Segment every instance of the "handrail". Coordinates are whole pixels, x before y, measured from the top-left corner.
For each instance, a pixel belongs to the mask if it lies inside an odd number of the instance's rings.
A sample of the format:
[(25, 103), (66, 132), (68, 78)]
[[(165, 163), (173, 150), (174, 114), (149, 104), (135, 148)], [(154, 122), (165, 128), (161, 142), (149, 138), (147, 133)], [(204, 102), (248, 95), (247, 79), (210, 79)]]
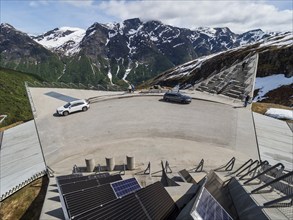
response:
[(194, 172), (202, 172), (204, 164), (204, 159), (200, 159), (202, 160), (200, 162), (194, 170)]
[(214, 169), (214, 171), (218, 171), (224, 168), (225, 168), (225, 171), (231, 171), (233, 169), (236, 159), (235, 157), (232, 157), (226, 165), (223, 165), (218, 168)]
[[(240, 176), (240, 174), (244, 172), (246, 169), (251, 168), (254, 164), (258, 164), (257, 165), (261, 162), (257, 160), (255, 160), (251, 165), (241, 171), (236, 174), (236, 176)], [(249, 171), (250, 171), (250, 170), (249, 169)]]
[(293, 193), (291, 193), (291, 194), (277, 199), (267, 202), (262, 205), (265, 207), (270, 207), (275, 204), (283, 201), (291, 199), (291, 202), (287, 203), (283, 203), (278, 205), (278, 207), (291, 207), (293, 204)]
[[(165, 164), (165, 172), (168, 173), (172, 173), (172, 169), (171, 169), (168, 161), (166, 161)], [(168, 170), (169, 168), (169, 172)]]
[[(250, 159), (246, 162), (240, 167), (235, 171), (231, 173), (226, 175), (225, 177), (230, 176), (233, 174), (237, 173), (240, 169), (241, 171), (239, 173), (234, 176), (237, 176), (243, 172), (247, 169), (250, 168), (256, 161), (258, 164), (258, 160), (257, 160), (252, 163), (251, 162), (254, 160)], [(233, 177), (230, 178), (223, 182), (222, 187), (226, 187), (231, 181)], [(246, 167), (242, 170), (241, 169), (250, 162), (251, 163), (251, 164)]]
[(95, 85), (91, 84), (86, 84), (69, 82), (68, 83), (62, 82), (49, 82), (45, 81), (41, 82), (35, 81), (33, 83), (29, 82), (26, 83), (31, 87), (40, 87), (59, 88), (70, 88), (89, 89), (95, 90), (110, 91), (123, 91), (123, 87), (122, 89), (119, 85), (107, 85), (106, 87), (102, 85), (98, 84)]
[(267, 162), (266, 160), (262, 162), (254, 168), (243, 175), (238, 179), (241, 180), (246, 176), (252, 172), (255, 171), (260, 167), (264, 165), (270, 164), (268, 162), (268, 160)]
[(250, 162), (251, 164), (253, 161), (254, 160), (250, 159), (247, 161), (242, 165), (235, 171), (228, 174), (225, 176), (231, 175), (236, 173), (240, 170), (247, 164)]
[(284, 179), (288, 177), (293, 175), (293, 171), (290, 172), (281, 176), (280, 177), (273, 180), (255, 189), (250, 192), (252, 193), (256, 193), (260, 190), (277, 182), (279, 182), (279, 181)]
[(281, 169), (284, 169), (284, 165), (281, 163), (277, 163), (277, 164), (269, 168), (255, 176), (251, 178), (243, 183), (245, 185), (255, 179), (263, 175), (269, 171), (274, 169), (279, 166), (281, 166)]

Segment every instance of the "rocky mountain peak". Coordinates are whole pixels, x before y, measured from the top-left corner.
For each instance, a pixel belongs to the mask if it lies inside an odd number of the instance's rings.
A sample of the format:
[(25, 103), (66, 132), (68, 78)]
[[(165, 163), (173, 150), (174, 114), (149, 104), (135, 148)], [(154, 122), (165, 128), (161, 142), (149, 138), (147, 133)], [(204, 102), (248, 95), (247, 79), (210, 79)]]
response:
[(7, 23), (1, 23), (0, 26), (1, 29), (5, 29), (3, 28), (8, 29), (14, 29), (15, 31), (15, 28), (11, 25)]

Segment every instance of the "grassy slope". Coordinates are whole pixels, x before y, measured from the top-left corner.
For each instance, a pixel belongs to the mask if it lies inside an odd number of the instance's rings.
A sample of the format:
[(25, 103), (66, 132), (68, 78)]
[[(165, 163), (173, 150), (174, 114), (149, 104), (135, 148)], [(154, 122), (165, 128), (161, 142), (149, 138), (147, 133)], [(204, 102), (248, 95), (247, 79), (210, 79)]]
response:
[(46, 193), (47, 188), (48, 184), (48, 179), (45, 175), (44, 177), (38, 179), (34, 181), (6, 199), (1, 202), (0, 215), (0, 219), (5, 220), (27, 219), (34, 220), (38, 220), (40, 216), (42, 207)]
[(25, 81), (33, 82), (36, 81), (41, 81), (41, 79), (37, 76), (30, 74), (19, 72), (12, 70), (0, 68), (0, 114), (9, 115), (0, 126), (3, 127), (17, 122), (30, 120), (32, 117), (30, 106), (27, 96), (24, 84)]
[(270, 108), (276, 108), (283, 109), (292, 110), (292, 108), (282, 105), (271, 103), (263, 103), (257, 102), (252, 104), (252, 111), (255, 112), (262, 114), (266, 114), (264, 113)]

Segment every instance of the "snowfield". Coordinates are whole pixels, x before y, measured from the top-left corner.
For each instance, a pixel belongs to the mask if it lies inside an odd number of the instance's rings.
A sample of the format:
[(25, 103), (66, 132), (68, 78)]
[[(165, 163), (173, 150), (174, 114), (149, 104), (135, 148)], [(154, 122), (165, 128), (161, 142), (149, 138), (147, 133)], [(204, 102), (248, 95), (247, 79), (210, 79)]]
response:
[(293, 120), (293, 110), (289, 110), (274, 108), (270, 108), (266, 111), (265, 115), (275, 118), (280, 119), (284, 119)]
[(266, 99), (266, 95), (269, 91), (274, 90), (280, 87), (285, 85), (289, 85), (293, 83), (293, 77), (287, 78), (286, 78), (284, 74), (275, 74), (277, 75), (273, 75), (265, 77), (257, 77), (256, 79), (255, 86), (254, 90), (260, 89), (257, 95), (254, 99), (253, 101), (255, 102), (260, 101), (264, 99)]

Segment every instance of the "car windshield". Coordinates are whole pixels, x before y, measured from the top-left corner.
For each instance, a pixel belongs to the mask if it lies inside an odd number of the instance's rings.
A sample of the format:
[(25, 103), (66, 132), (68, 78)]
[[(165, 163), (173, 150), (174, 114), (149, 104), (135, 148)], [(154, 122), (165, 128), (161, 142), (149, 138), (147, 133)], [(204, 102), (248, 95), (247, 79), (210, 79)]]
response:
[(70, 105), (70, 103), (68, 103), (63, 106), (64, 108), (68, 108)]

